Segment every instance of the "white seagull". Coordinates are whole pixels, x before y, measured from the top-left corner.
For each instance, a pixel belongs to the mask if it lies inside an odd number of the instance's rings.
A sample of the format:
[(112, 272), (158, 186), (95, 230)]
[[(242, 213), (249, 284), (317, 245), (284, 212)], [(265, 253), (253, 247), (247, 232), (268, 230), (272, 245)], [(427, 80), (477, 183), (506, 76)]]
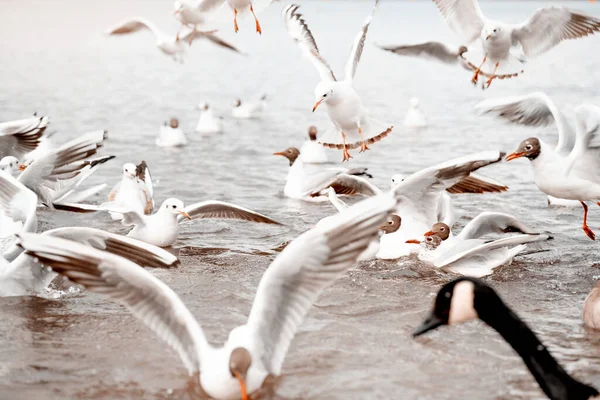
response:
[(308, 132), (309, 138), (303, 144), (300, 149), (301, 156), (303, 161), (308, 164), (323, 164), (328, 163), (328, 158), (325, 149), (318, 143), (317, 138), (317, 128), (314, 126), (310, 126)]
[[(489, 114), (509, 122), (526, 126), (539, 127), (547, 126), (554, 123), (558, 130), (558, 141), (556, 145), (555, 151), (560, 154), (567, 155), (572, 150), (576, 140), (576, 136), (574, 127), (567, 119), (564, 114), (548, 96), (542, 92), (535, 92), (530, 94), (519, 96), (503, 97), (487, 99), (477, 104), (475, 108), (480, 114)], [(556, 198), (552, 196), (548, 196), (548, 204), (551, 205), (573, 207), (581, 205), (578, 201)]]
[(200, 115), (195, 129), (197, 133), (206, 134), (211, 134), (218, 133), (222, 132), (222, 123), (219, 118), (214, 116), (211, 108), (208, 103), (204, 102), (197, 107), (200, 111)]
[(299, 6), (294, 4), (286, 6), (283, 11), (284, 20), (289, 34), (302, 50), (305, 56), (309, 58), (318, 71), (322, 81), (315, 88), (316, 103), (313, 108), (314, 112), (320, 104), (324, 103), (327, 107), (328, 115), (334, 126), (322, 135), (319, 140), (324, 146), (343, 150), (343, 162), (351, 158), (348, 149), (360, 148), (360, 152), (367, 150), (369, 144), (379, 141), (390, 133), (394, 129), (392, 125), (379, 122), (370, 117), (359, 96), (353, 88), (353, 81), (363, 50), (368, 29), (379, 0), (376, 0), (373, 10), (355, 40), (345, 71), (345, 77), (344, 81), (338, 81), (330, 66), (321, 56), (315, 40), (312, 34), (298, 10)]
[(420, 107), (419, 99), (415, 97), (410, 99), (410, 105), (406, 115), (403, 123), (405, 127), (418, 129), (427, 127), (427, 121), (423, 112)]
[(402, 223), (398, 231), (381, 236), (380, 250), (376, 258), (383, 259), (397, 259), (419, 251), (420, 246), (414, 243), (407, 243), (408, 240), (417, 239), (420, 243), (424, 233), (430, 229), (432, 225), (442, 219), (451, 224), (453, 219), (453, 213), (450, 205), (445, 204), (444, 192), (453, 193), (497, 193), (507, 191), (507, 187), (486, 177), (479, 175), (473, 176), (472, 172), (484, 167), (501, 161), (505, 154), (496, 150), (471, 154), (453, 159), (421, 170), (403, 179), (392, 178), (392, 186), (407, 185), (412, 189), (403, 194), (394, 213), (401, 217)]
[(262, 94), (259, 98), (255, 98), (247, 101), (243, 101), (239, 98), (234, 101), (231, 106), (231, 113), (233, 118), (240, 119), (249, 119), (258, 117), (259, 115), (267, 109), (268, 105), (267, 98), (268, 98), (267, 94)]
[(42, 116), (38, 117), (35, 113), (32, 117), (20, 120), (11, 121), (0, 123), (0, 158), (8, 156), (12, 156), (18, 159), (37, 148), (49, 122), (49, 117)]
[(287, 197), (309, 201), (326, 201), (328, 188), (332, 187), (337, 194), (346, 195), (360, 195), (373, 196), (381, 193), (381, 190), (366, 180), (362, 176), (373, 177), (363, 168), (356, 169), (338, 168), (324, 168), (317, 166), (304, 163), (300, 152), (296, 147), (291, 147), (283, 151), (274, 153), (274, 155), (282, 156), (288, 159), (290, 166), (284, 189), (284, 193)]
[(181, 147), (187, 145), (187, 139), (183, 131), (179, 126), (179, 121), (175, 118), (171, 118), (168, 124), (166, 122), (160, 127), (159, 134), (156, 139), (156, 145), (159, 147)]
[(507, 162), (524, 156), (530, 160), (534, 171), (534, 182), (541, 191), (556, 198), (575, 200), (579, 201), (584, 209), (584, 215), (582, 229), (590, 239), (595, 240), (595, 234), (587, 225), (588, 207), (584, 201), (593, 201), (598, 202), (600, 198), (600, 158), (598, 134), (600, 130), (600, 107), (581, 105), (576, 108), (576, 141), (571, 151), (567, 154), (558, 151), (552, 146), (535, 137), (529, 138), (521, 142), (517, 150), (506, 157)]
[(136, 264), (120, 257), (66, 240), (30, 234), (22, 234), (20, 242), (28, 254), (38, 258), (40, 262), (93, 292), (98, 292), (121, 303), (176, 351), (204, 397), (227, 400), (257, 398), (258, 392), (272, 390), (269, 386), (280, 376), (286, 354), (293, 339), (307, 312), (322, 292), (355, 264), (358, 256), (378, 234), (379, 227), (383, 224), (396, 203), (395, 194), (391, 192), (367, 199), (340, 213), (328, 227), (311, 229), (292, 241), (277, 257), (265, 272), (257, 288), (255, 299), (246, 324), (234, 328), (222, 347), (215, 347), (209, 343), (200, 325), (175, 292), (153, 275)]
[(119, 212), (123, 215), (122, 223), (126, 226), (134, 226), (127, 236), (161, 247), (171, 246), (177, 239), (179, 232), (179, 225), (183, 220), (206, 219), (235, 219), (270, 224), (279, 224), (279, 223), (263, 215), (248, 209), (229, 203), (213, 200), (195, 203), (185, 207), (183, 201), (173, 198), (165, 200), (157, 212), (152, 215), (144, 215), (134, 211), (128, 211), (112, 207), (110, 203), (106, 203), (100, 206), (108, 211)]
[[(423, 246), (419, 254), (419, 259), (445, 271), (475, 277), (481, 277), (489, 275), (499, 266), (509, 264), (515, 256), (525, 250), (527, 243), (546, 241), (553, 238), (548, 233), (537, 233), (522, 223), (512, 215), (494, 212), (485, 212), (480, 214), (465, 226), (459, 235), (452, 236), (451, 228), (447, 224), (440, 222), (433, 225), (431, 230), (425, 233), (423, 241), (409, 240), (408, 242), (420, 244)], [(489, 241), (480, 239), (484, 236), (495, 233), (508, 233), (517, 232), (521, 235)]]
[[(138, 165), (128, 163), (124, 164), (122, 170), (122, 179), (117, 183), (108, 196), (108, 201), (111, 208), (117, 208), (124, 211), (135, 211), (143, 215), (150, 215), (154, 207), (153, 192), (153, 185), (150, 172), (144, 160)], [(121, 220), (123, 216), (119, 213), (111, 212), (111, 217), (115, 220)]]
[(152, 22), (142, 18), (132, 18), (123, 21), (108, 29), (106, 35), (119, 35), (128, 34), (144, 30), (149, 30), (154, 34), (156, 41), (156, 45), (160, 51), (167, 55), (172, 57), (176, 61), (180, 63), (184, 62), (188, 46), (188, 41), (190, 45), (192, 40), (197, 37), (206, 39), (220, 46), (236, 52), (240, 52), (237, 48), (216, 36), (213, 32), (205, 32), (191, 31), (182, 36), (178, 34), (174, 37), (167, 34), (157, 28)]
[(564, 40), (574, 39), (594, 34), (600, 30), (600, 19), (572, 10), (562, 7), (548, 7), (537, 10), (530, 19), (520, 24), (508, 24), (503, 22), (490, 20), (483, 15), (477, 0), (433, 0), (449, 27), (460, 37), (464, 44), (469, 46), (476, 41), (481, 46), (484, 56), (482, 61), (478, 60), (469, 61), (469, 65), (475, 71), (472, 82), (476, 83), (480, 74), (490, 78), (486, 83), (488, 88), (494, 78), (508, 78), (517, 76), (522, 72), (521, 64), (524, 60), (523, 55), (527, 57), (534, 57), (549, 50)]

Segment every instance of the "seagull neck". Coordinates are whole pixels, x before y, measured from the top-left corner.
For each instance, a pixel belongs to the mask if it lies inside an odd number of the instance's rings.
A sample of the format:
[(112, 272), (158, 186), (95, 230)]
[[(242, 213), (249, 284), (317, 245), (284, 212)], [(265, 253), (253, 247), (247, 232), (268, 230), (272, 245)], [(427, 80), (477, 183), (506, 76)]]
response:
[(526, 324), (495, 295), (494, 300), (487, 298), (488, 302), (483, 307), (475, 302), (475, 307), (480, 319), (496, 330), (511, 346), (520, 356), (546, 395), (553, 400), (583, 400), (598, 395), (597, 390), (574, 379), (561, 367)]

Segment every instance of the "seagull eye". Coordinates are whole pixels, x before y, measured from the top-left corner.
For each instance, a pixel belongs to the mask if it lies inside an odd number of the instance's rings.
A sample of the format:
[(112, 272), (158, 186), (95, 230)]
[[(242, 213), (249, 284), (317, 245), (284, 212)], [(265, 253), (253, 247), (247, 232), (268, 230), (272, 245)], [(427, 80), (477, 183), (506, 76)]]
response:
[(528, 150), (528, 151), (533, 149), (533, 146), (532, 145), (528, 145), (524, 148), (527, 150)]
[(176, 205), (172, 205), (172, 207), (174, 210), (177, 206)]

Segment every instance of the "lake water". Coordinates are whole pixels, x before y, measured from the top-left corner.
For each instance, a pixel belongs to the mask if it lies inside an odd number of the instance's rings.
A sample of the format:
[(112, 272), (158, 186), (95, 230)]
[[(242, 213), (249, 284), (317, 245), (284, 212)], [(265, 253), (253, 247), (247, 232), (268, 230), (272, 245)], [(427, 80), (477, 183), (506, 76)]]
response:
[[(231, 328), (245, 322), (259, 279), (281, 246), (335, 210), (328, 203), (308, 204), (282, 197), (288, 163), (271, 153), (302, 144), (309, 124), (324, 130), (329, 124), (325, 110), (312, 111), (317, 74), (285, 32), (280, 15), (283, 3), (277, 2), (259, 16), (264, 34), (256, 35), (251, 21), (243, 22), (237, 36), (227, 23), (220, 34), (248, 53), (243, 57), (197, 40), (183, 66), (159, 53), (149, 32), (116, 39), (102, 35), (106, 28), (122, 19), (139, 14), (174, 34), (179, 26), (172, 16), (171, 0), (92, 1), (2, 0), (0, 4), (0, 121), (21, 118), (34, 112), (52, 116), (50, 130), (58, 143), (90, 130), (108, 128), (110, 137), (101, 153), (118, 156), (98, 171), (89, 183), (118, 182), (122, 163), (147, 161), (157, 182), (155, 193), (157, 204), (172, 196), (189, 203), (209, 199), (229, 201), (260, 211), (286, 224), (281, 227), (214, 221), (187, 223), (176, 246), (183, 264), (179, 270), (154, 272), (180, 295), (214, 343), (222, 343)], [(443, 329), (416, 341), (409, 336), (429, 308), (438, 288), (451, 278), (411, 259), (400, 262), (368, 262), (349, 272), (323, 294), (310, 311), (286, 358), (280, 396), (289, 399), (529, 399), (543, 396), (519, 358), (495, 332), (479, 323)], [(533, 129), (511, 126), (473, 113), (473, 105), (487, 97), (544, 91), (571, 117), (575, 106), (586, 102), (598, 104), (600, 81), (600, 36), (569, 42), (527, 63), (525, 74), (518, 80), (495, 82), (487, 92), (471, 86), (469, 73), (460, 69), (396, 56), (373, 46), (445, 39), (448, 44), (460, 44), (430, 1), (383, 1), (372, 25), (354, 85), (373, 116), (397, 126), (390, 136), (347, 164), (351, 167), (368, 167), (377, 185), (388, 188), (392, 173), (408, 173), (458, 155), (489, 149), (513, 151), (522, 139), (535, 135), (555, 141), (556, 127)], [(56, 298), (0, 298), (0, 399), (157, 399), (182, 397), (188, 375), (177, 355), (122, 307), (98, 295), (75, 293)], [(583, 300), (599, 277), (598, 246), (581, 232), (582, 209), (548, 208), (545, 197), (533, 184), (531, 167), (524, 160), (487, 167), (483, 173), (510, 186), (506, 194), (454, 196), (460, 227), (483, 210), (511, 212), (536, 229), (556, 234), (548, 252), (519, 259), (487, 280), (540, 336), (557, 359), (576, 377), (600, 388), (600, 333), (583, 329), (580, 313)], [(371, 1), (299, 1), (323, 55), (341, 76), (352, 41), (372, 7)], [(41, 211), (39, 231), (58, 226), (86, 225), (125, 234), (126, 230), (106, 215), (74, 215)], [(259, 119), (241, 121), (228, 119), (230, 103), (237, 97), (249, 98), (262, 90), (270, 94), (269, 110)], [(547, 2), (482, 2), (486, 15), (509, 22), (520, 22)], [(180, 150), (158, 149), (153, 142), (161, 124), (171, 116), (178, 116), (191, 144)], [(198, 115), (195, 105), (207, 99), (225, 120), (225, 133), (205, 139), (193, 132)], [(410, 99), (418, 96), (431, 126), (418, 133), (401, 126)], [(600, 16), (600, 3), (566, 2), (563, 4)], [(591, 206), (590, 227), (600, 226), (600, 208)], [(331, 151), (332, 160), (339, 162), (342, 154)]]

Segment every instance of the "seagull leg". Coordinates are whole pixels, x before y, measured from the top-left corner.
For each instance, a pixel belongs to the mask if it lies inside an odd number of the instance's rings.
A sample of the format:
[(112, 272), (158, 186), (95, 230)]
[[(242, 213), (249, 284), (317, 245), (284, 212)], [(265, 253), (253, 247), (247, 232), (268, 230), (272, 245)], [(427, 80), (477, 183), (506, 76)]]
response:
[(588, 207), (585, 202), (581, 201), (580, 201), (584, 209), (584, 217), (582, 229), (590, 239), (595, 240), (595, 235), (592, 230), (588, 227), (587, 222)]
[(348, 161), (349, 159), (353, 158), (350, 154), (347, 147), (346, 141), (346, 137), (344, 133), (345, 132), (341, 132), (342, 137), (343, 141), (343, 158), (342, 162)]
[(189, 44), (190, 47), (195, 36), (196, 30), (196, 25), (194, 25), (194, 28), (190, 35)]
[(239, 29), (237, 22), (237, 16), (238, 12), (237, 9), (234, 8), (234, 30), (236, 33), (240, 30)]
[(250, 10), (252, 13), (254, 17), (256, 25), (256, 32), (259, 32), (257, 33), (262, 34), (262, 32), (260, 24), (253, 9), (252, 3), (250, 3)]
[(494, 78), (495, 79), (497, 77), (496, 74), (499, 64), (499, 62), (498, 61), (495, 65), (495, 67), (492, 76), (487, 80), (486, 85), (487, 85), (486, 88), (489, 88)]
[(362, 140), (361, 147), (359, 153), (361, 153), (365, 151), (370, 149), (367, 144), (363, 137), (363, 132), (361, 127), (358, 127), (358, 131), (361, 139)]
[(487, 59), (487, 56), (485, 56), (482, 62), (479, 67), (475, 70), (474, 76), (473, 76), (471, 81), (473, 84), (477, 84), (478, 80), (479, 74), (481, 71), (481, 67), (483, 66)]

